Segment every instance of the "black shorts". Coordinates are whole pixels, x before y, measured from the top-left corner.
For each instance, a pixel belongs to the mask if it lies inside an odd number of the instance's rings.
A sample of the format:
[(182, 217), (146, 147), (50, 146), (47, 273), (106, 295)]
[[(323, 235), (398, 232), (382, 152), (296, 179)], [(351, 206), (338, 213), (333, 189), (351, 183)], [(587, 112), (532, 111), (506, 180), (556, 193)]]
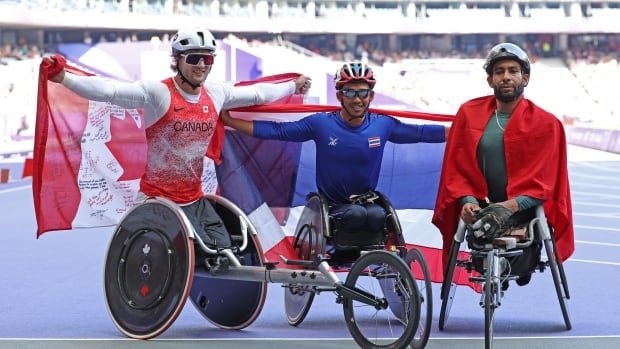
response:
[(221, 218), (217, 213), (210, 200), (203, 198), (193, 203), (181, 207), (187, 217), (193, 226), (197, 234), (208, 247), (213, 248), (230, 248), (232, 244), (230, 236)]

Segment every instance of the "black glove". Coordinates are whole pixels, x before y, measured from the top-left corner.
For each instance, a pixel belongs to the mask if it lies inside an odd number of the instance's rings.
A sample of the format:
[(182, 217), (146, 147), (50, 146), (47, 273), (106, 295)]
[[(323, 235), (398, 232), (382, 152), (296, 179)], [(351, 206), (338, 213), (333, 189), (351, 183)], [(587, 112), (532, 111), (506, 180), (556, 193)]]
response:
[(479, 211), (476, 215), (476, 220), (472, 226), (475, 237), (489, 242), (496, 238), (501, 236), (510, 226), (509, 220), (512, 214), (511, 210), (499, 204), (492, 204)]

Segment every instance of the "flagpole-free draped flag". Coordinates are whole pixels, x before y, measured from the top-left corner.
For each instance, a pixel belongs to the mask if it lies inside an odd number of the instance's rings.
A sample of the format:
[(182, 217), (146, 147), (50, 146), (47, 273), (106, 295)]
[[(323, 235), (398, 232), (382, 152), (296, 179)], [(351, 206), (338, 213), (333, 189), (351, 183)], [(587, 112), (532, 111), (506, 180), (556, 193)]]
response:
[[(145, 133), (141, 110), (121, 108), (107, 103), (89, 101), (73, 93), (60, 84), (48, 82), (49, 69), (42, 63), (40, 70), (34, 157), (33, 190), (37, 223), (37, 237), (49, 231), (115, 225), (126, 211), (133, 206), (146, 158)], [(297, 143), (257, 139), (232, 131), (225, 132), (221, 122), (210, 144), (203, 178), (205, 192), (212, 193), (218, 190), (220, 194), (236, 203), (249, 217), (255, 226), (268, 260), (277, 261), (280, 254), (294, 258), (290, 242), (307, 193), (315, 191), (314, 146), (313, 142)], [(398, 212), (407, 242), (423, 250), (431, 267), (433, 281), (441, 281), (441, 236), (430, 222), (442, 163), (444, 144), (420, 144), (399, 145), (387, 143), (378, 189), (388, 196)], [(291, 96), (271, 104), (238, 109), (233, 116), (266, 120), (294, 120), (315, 112), (338, 110), (338, 106), (302, 105), (302, 96)], [(404, 111), (371, 109), (399, 118), (405, 122), (452, 122), (452, 116)], [(293, 80), (299, 74), (283, 74), (237, 84), (249, 84), (263, 81), (278, 83)], [(67, 65), (67, 71), (76, 74), (89, 75), (79, 69)]]
[[(44, 60), (40, 67), (35, 137), (33, 173), (33, 192), (37, 222), (37, 237), (48, 231), (114, 225), (134, 202), (146, 161), (146, 140), (141, 109), (126, 109), (107, 103), (86, 100), (59, 84), (47, 81), (49, 76), (58, 73)], [(218, 123), (207, 153), (203, 178), (205, 192), (214, 194), (217, 187), (214, 161), (218, 163), (224, 136), (224, 126)], [(260, 80), (278, 83), (291, 81), (300, 75), (291, 73), (265, 77)], [(282, 103), (302, 103), (303, 96), (290, 96), (275, 102)], [(67, 65), (66, 70), (71, 73), (81, 75), (90, 75), (77, 68)], [(243, 82), (250, 85), (259, 81)]]

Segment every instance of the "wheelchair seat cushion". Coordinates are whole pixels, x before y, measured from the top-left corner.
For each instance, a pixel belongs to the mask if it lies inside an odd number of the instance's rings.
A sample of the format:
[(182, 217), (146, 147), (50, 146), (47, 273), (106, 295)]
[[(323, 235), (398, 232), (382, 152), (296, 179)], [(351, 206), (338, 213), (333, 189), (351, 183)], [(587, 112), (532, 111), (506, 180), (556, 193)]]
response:
[(385, 244), (385, 234), (382, 230), (373, 232), (361, 230), (357, 231), (348, 231), (339, 230), (333, 237), (333, 244), (337, 249), (364, 248), (382, 246)]

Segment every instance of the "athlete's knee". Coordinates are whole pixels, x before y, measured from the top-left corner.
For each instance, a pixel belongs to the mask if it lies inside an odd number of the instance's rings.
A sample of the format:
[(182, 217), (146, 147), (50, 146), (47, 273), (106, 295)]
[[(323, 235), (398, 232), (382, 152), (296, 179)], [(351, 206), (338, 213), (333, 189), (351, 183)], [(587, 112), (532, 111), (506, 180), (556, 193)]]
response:
[(357, 230), (361, 228), (366, 220), (366, 209), (362, 206), (353, 204), (347, 206), (342, 212), (340, 219), (341, 226), (342, 230)]
[(369, 204), (371, 205), (366, 205), (366, 226), (369, 231), (379, 231), (384, 228), (386, 216), (385, 209), (379, 205), (373, 204)]

